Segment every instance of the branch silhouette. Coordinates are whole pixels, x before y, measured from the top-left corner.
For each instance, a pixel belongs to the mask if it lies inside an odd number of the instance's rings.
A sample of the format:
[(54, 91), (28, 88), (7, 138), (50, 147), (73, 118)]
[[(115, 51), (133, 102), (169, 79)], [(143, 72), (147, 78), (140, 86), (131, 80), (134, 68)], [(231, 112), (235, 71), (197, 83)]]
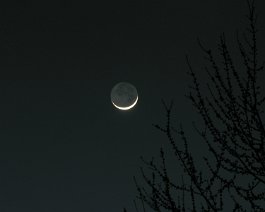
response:
[[(141, 201), (143, 206), (143, 212), (146, 204), (151, 210), (159, 212), (166, 211), (176, 212), (197, 211), (238, 211), (265, 211), (265, 142), (264, 109), (265, 96), (258, 82), (258, 77), (264, 69), (264, 63), (259, 63), (258, 58), (259, 54), (257, 46), (257, 14), (254, 0), (247, 0), (248, 16), (247, 14), (248, 25), (246, 32), (241, 35), (237, 32), (237, 46), (242, 60), (241, 69), (236, 65), (228, 48), (225, 35), (221, 33), (218, 47), (218, 51), (222, 59), (221, 65), (218, 65), (217, 60), (214, 56), (211, 49), (207, 49), (198, 38), (198, 43), (204, 54), (207, 62), (205, 70), (209, 79), (205, 86), (208, 92), (202, 92), (202, 85), (187, 55), (186, 60), (188, 68), (188, 73), (192, 81), (189, 94), (186, 95), (203, 121), (203, 125), (200, 129), (194, 122), (194, 129), (202, 139), (208, 148), (208, 153), (202, 158), (206, 168), (202, 169), (196, 165), (194, 157), (189, 148), (188, 139), (182, 126), (175, 128), (172, 123), (172, 115), (173, 101), (168, 105), (162, 101), (166, 115), (166, 122), (165, 126), (155, 125), (153, 126), (165, 134), (178, 164), (182, 166), (181, 185), (169, 175), (164, 149), (160, 149), (159, 164), (154, 159), (147, 161), (141, 158), (145, 168), (140, 169), (145, 186), (140, 185), (134, 176), (134, 179), (138, 194), (137, 199)], [(182, 142), (182, 147), (176, 140), (176, 134)], [(151, 170), (151, 176), (147, 175), (146, 170)], [(135, 209), (139, 211), (136, 205)]]

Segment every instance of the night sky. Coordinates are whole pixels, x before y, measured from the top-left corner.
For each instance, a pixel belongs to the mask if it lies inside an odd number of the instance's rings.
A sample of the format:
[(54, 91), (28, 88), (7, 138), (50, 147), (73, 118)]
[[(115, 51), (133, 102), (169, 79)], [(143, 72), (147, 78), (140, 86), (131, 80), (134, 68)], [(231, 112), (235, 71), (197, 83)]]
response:
[[(160, 147), (166, 143), (165, 136), (153, 127), (151, 123), (163, 123), (164, 117), (161, 99), (168, 101), (174, 99), (174, 113), (177, 123), (182, 123), (189, 129), (191, 121), (195, 119), (191, 104), (184, 96), (188, 91), (188, 86), (191, 82), (186, 73), (188, 68), (185, 62), (185, 55), (189, 54), (192, 64), (200, 76), (204, 62), (202, 52), (197, 43), (198, 36), (206, 46), (216, 49), (220, 33), (226, 32), (228, 44), (234, 44), (236, 30), (243, 30), (246, 25), (246, 2), (242, 0), (202, 0), (168, 1), (164, 0), (142, 1), (134, 0), (112, 1), (95, 1), (36, 3), (27, 4), (22, 2), (0, 6), (0, 156), (0, 212), (111, 212), (122, 211), (123, 207), (127, 207), (129, 211), (133, 211), (133, 200), (137, 194), (132, 176), (139, 174), (140, 159), (141, 155), (148, 159), (153, 155), (158, 155)], [(110, 92), (113, 86), (120, 81), (128, 81), (137, 88), (139, 95), (138, 103), (131, 111), (120, 111), (113, 107), (110, 100)], [(260, 50), (264, 52), (265, 1), (257, 1), (258, 5), (260, 35), (259, 33)], [(233, 56), (239, 54), (235, 47), (231, 46)]]

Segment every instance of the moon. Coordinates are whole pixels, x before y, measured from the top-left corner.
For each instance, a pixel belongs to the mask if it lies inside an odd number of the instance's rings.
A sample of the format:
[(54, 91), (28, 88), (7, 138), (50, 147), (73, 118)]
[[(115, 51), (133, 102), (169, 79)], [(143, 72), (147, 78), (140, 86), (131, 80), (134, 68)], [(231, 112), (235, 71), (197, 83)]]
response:
[(127, 82), (120, 82), (113, 87), (111, 91), (111, 101), (113, 105), (117, 108), (121, 110), (128, 110), (134, 107), (136, 104), (138, 100), (138, 94), (136, 88), (131, 84)]

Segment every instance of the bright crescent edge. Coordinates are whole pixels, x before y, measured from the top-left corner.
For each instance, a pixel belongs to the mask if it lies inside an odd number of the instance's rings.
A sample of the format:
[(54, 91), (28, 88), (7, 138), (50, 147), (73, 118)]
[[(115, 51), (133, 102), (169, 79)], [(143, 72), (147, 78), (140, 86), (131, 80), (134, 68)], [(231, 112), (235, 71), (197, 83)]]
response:
[(116, 105), (112, 102), (113, 105), (117, 108), (121, 110), (128, 110), (134, 107), (136, 104), (138, 100), (138, 94), (137, 97), (134, 103), (131, 105), (127, 107), (120, 107)]

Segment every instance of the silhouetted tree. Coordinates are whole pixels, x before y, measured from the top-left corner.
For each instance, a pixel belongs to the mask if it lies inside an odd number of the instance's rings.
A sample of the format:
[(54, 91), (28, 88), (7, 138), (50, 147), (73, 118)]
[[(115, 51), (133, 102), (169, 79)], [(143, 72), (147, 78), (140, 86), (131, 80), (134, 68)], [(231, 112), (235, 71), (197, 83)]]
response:
[[(202, 92), (202, 87), (187, 57), (188, 73), (191, 77), (192, 83), (190, 92), (187, 96), (202, 119), (203, 123), (203, 129), (198, 128), (194, 123), (194, 128), (208, 147), (208, 153), (203, 159), (205, 163), (204, 169), (195, 164), (195, 160), (189, 148), (187, 136), (182, 127), (174, 128), (172, 121), (172, 101), (169, 106), (163, 102), (167, 120), (165, 126), (153, 125), (166, 135), (177, 159), (176, 162), (180, 164), (183, 169), (181, 185), (169, 176), (165, 154), (163, 149), (160, 150), (160, 165), (153, 160), (149, 161), (142, 159), (146, 167), (140, 169), (146, 186), (141, 186), (134, 177), (138, 193), (137, 198), (150, 207), (154, 211), (160, 212), (165, 211), (179, 212), (183, 211), (222, 211), (226, 210), (233, 211), (265, 211), (265, 129), (263, 119), (265, 96), (263, 96), (258, 81), (258, 77), (263, 68), (258, 61), (256, 14), (254, 0), (248, 0), (248, 27), (241, 37), (237, 32), (237, 42), (243, 65), (239, 69), (234, 62), (227, 46), (225, 35), (221, 34), (218, 48), (223, 62), (219, 66), (211, 50), (203, 46), (198, 39), (199, 44), (206, 57), (208, 64), (205, 68), (210, 80), (206, 85), (208, 92)], [(180, 137), (183, 145), (176, 141), (175, 135)], [(146, 173), (147, 168), (152, 171), (151, 176)]]

